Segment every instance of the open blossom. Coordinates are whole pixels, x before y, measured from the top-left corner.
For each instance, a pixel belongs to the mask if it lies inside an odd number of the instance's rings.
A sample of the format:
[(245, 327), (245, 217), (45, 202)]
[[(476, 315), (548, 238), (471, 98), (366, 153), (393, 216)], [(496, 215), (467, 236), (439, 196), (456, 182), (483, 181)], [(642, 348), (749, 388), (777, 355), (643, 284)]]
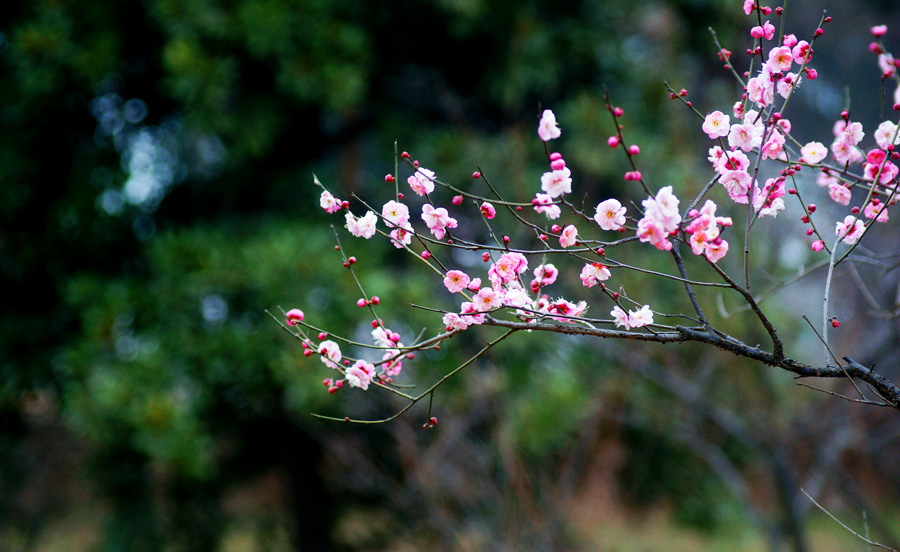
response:
[(435, 208), (431, 205), (426, 203), (423, 207), (423, 211), (421, 217), (433, 234), (438, 239), (442, 239), (445, 235), (447, 228), (457, 228), (457, 220), (449, 216), (448, 211), (444, 208)]
[(554, 220), (560, 217), (561, 213), (561, 208), (557, 205), (553, 204), (553, 199), (547, 194), (538, 193), (532, 203), (536, 212), (543, 214), (550, 220)]
[(900, 136), (897, 136), (897, 125), (890, 121), (883, 121), (877, 128), (874, 134), (875, 141), (881, 149), (886, 150), (891, 143), (896, 144), (900, 144)]
[(362, 217), (357, 219), (353, 214), (348, 212), (345, 216), (346, 227), (354, 237), (361, 237), (368, 239), (372, 237), (376, 231), (377, 216), (373, 211), (369, 211)]
[(434, 181), (435, 175), (433, 171), (420, 167), (419, 167), (415, 173), (409, 177), (407, 181), (411, 188), (417, 195), (421, 196), (429, 194), (434, 191)]
[(829, 195), (832, 200), (842, 205), (848, 206), (851, 198), (851, 191), (844, 186), (838, 183), (829, 185)]
[(488, 287), (483, 287), (478, 293), (473, 296), (472, 302), (477, 312), (484, 312), (501, 306), (502, 297), (498, 292), (493, 289)]
[(720, 111), (714, 111), (705, 117), (702, 129), (711, 139), (727, 136), (730, 128), (730, 117)]
[(575, 245), (577, 236), (577, 228), (573, 225), (567, 225), (563, 230), (561, 235), (559, 239), (560, 245), (565, 248)]
[(558, 126), (555, 115), (552, 111), (548, 109), (543, 112), (538, 129), (538, 134), (541, 140), (545, 142), (560, 137), (561, 131)]
[(320, 206), (328, 213), (333, 213), (341, 209), (341, 201), (335, 198), (331, 193), (324, 189), (320, 197)]
[(375, 345), (379, 347), (390, 348), (395, 347), (395, 338), (399, 341), (399, 334), (393, 333), (382, 326), (377, 326), (371, 333)]
[(597, 205), (594, 217), (595, 222), (604, 230), (617, 230), (624, 225), (626, 221), (625, 216), (626, 208), (622, 206), (618, 200), (614, 199), (608, 199)]
[(729, 171), (720, 178), (720, 182), (727, 190), (732, 200), (741, 203), (747, 203), (747, 196), (752, 180), (750, 174), (745, 171)]
[(607, 280), (611, 275), (609, 270), (604, 264), (597, 262), (599, 263), (588, 263), (583, 266), (580, 276), (584, 287), (592, 287), (598, 284), (599, 282)]
[(648, 198), (642, 201), (645, 214), (642, 220), (649, 219), (653, 221), (665, 232), (672, 232), (676, 230), (681, 221), (681, 217), (678, 210), (679, 206), (679, 201), (672, 191), (672, 186), (665, 186), (658, 191), (655, 197)]
[(864, 174), (870, 179), (874, 181), (877, 176), (878, 182), (882, 184), (888, 184), (898, 175), (898, 167), (889, 161), (887, 161), (882, 164), (874, 164), (868, 163), (864, 165)]
[(331, 340), (327, 340), (320, 343), (318, 351), (321, 356), (322, 362), (326, 364), (326, 366), (333, 368), (337, 368), (337, 364), (342, 360), (342, 355), (338, 344)]
[(349, 385), (352, 387), (357, 387), (366, 390), (371, 382), (374, 375), (375, 369), (373, 364), (366, 362), (362, 360), (358, 360), (354, 365), (346, 370), (345, 376)]
[(742, 151), (733, 151), (729, 152), (723, 152), (722, 156), (717, 161), (714, 167), (719, 174), (723, 174), (731, 170), (747, 171), (750, 166), (749, 158)]
[(861, 123), (857, 122), (853, 122), (846, 125), (839, 136), (842, 139), (852, 146), (856, 146), (865, 136), (865, 132), (863, 131)]
[(464, 330), (468, 328), (469, 324), (465, 316), (461, 316), (455, 313), (448, 313), (443, 316), (442, 320), (447, 331), (456, 330)]
[(502, 303), (504, 306), (508, 306), (516, 308), (521, 308), (532, 302), (526, 290), (521, 287), (518, 283), (514, 281), (509, 284), (505, 290), (502, 297)]
[(827, 157), (828, 150), (822, 143), (813, 141), (806, 144), (801, 149), (802, 160), (811, 164), (816, 164), (818, 163)]
[(470, 281), (470, 277), (462, 271), (456, 270), (452, 270), (447, 272), (446, 276), (443, 281), (444, 284), (451, 293), (456, 293), (466, 289)]
[(542, 175), (541, 182), (541, 189), (551, 198), (555, 198), (567, 193), (571, 193), (571, 187), (572, 183), (571, 176), (571, 172), (569, 168), (565, 167), (563, 169), (547, 172)]
[(785, 206), (782, 198), (785, 194), (784, 180), (771, 178), (766, 181), (766, 184), (761, 192), (758, 186), (754, 186), (753, 207), (758, 212), (760, 217), (765, 216), (770, 216), (775, 217), (779, 211), (784, 210)]
[(724, 257), (728, 250), (728, 242), (720, 238), (719, 238), (707, 244), (705, 255), (709, 261), (715, 263), (719, 260)]
[(773, 131), (771, 135), (762, 148), (762, 159), (777, 159), (782, 152), (785, 141), (784, 136), (779, 132)]
[(535, 278), (531, 281), (531, 287), (533, 291), (537, 292), (537, 288), (550, 285), (556, 281), (559, 273), (558, 269), (550, 263), (540, 265), (534, 269)]
[(407, 206), (394, 200), (390, 200), (384, 205), (382, 211), (382, 217), (390, 223), (389, 227), (393, 225), (398, 227), (402, 227), (406, 226), (409, 219), (409, 210)]
[(505, 253), (488, 269), (488, 276), (494, 288), (498, 288), (503, 285), (517, 279), (518, 276), (527, 270), (527, 260), (521, 253)]
[(786, 46), (780, 46), (782, 47), (772, 48), (769, 52), (769, 56), (767, 64), (772, 73), (779, 72), (785, 72), (789, 71), (793, 63), (792, 49)]
[(856, 154), (856, 148), (846, 140), (838, 137), (831, 145), (831, 150), (836, 161), (840, 163), (846, 163), (851, 162)]
[(628, 315), (631, 321), (631, 327), (640, 327), (653, 324), (653, 314), (648, 305), (643, 305), (640, 309), (633, 311), (629, 310)]
[(488, 202), (483, 202), (480, 208), (481, 213), (484, 217), (489, 220), (495, 218), (496, 214), (496, 211), (492, 204)]
[(842, 223), (839, 220), (836, 224), (835, 235), (842, 238), (843, 242), (850, 245), (854, 244), (861, 237), (865, 227), (862, 221), (857, 218), (859, 217), (852, 215), (847, 215)]
[(774, 99), (774, 84), (767, 78), (760, 76), (749, 79), (747, 83), (747, 97), (761, 108), (771, 104)]
[(631, 321), (628, 314), (624, 310), (618, 306), (615, 306), (610, 313), (617, 328), (618, 326), (624, 326), (626, 330), (631, 329)]
[(587, 307), (586, 301), (580, 301), (579, 303), (575, 304), (561, 298), (551, 303), (548, 309), (549, 312), (555, 312), (565, 317), (551, 317), (555, 320), (561, 322), (576, 323), (573, 319), (582, 315)]
[(863, 212), (867, 218), (877, 220), (875, 221), (884, 223), (888, 222), (888, 211), (884, 207), (884, 203), (875, 198), (866, 205)]
[(653, 314), (648, 305), (643, 305), (639, 310), (631, 310), (627, 313), (617, 305), (610, 313), (614, 321), (616, 326), (624, 326), (626, 330), (636, 327), (640, 327), (653, 324)]
[[(776, 90), (781, 97), (786, 98), (790, 95), (791, 91), (799, 86), (802, 79), (798, 74), (792, 73), (788, 73), (776, 83)], [(778, 121), (780, 123), (787, 120), (783, 119)], [(789, 128), (784, 131), (786, 132), (790, 132)]]
[(660, 250), (665, 250), (667, 251), (672, 249), (672, 244), (667, 240), (668, 233), (656, 222), (652, 219), (646, 217), (641, 219), (638, 223), (637, 235), (641, 242), (649, 242)]
[(403, 249), (403, 245), (411, 245), (412, 229), (408, 224), (401, 228), (395, 228), (390, 232), (391, 242), (397, 249)]
[(752, 149), (761, 145), (764, 128), (748, 122), (746, 123), (732, 125), (728, 135), (728, 142), (730, 147), (735, 148), (739, 148), (744, 151), (751, 151)]

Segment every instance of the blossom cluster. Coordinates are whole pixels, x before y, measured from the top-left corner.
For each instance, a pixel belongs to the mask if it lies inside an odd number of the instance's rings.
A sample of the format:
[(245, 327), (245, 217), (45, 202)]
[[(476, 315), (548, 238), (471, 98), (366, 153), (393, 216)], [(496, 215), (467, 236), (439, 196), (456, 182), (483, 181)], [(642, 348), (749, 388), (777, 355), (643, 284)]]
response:
[[(792, 133), (792, 122), (781, 113), (797, 87), (819, 77), (812, 65), (814, 40), (823, 34), (821, 25), (807, 42), (790, 33), (779, 37), (771, 20), (750, 28), (754, 46), (746, 51), (751, 58), (760, 58), (757, 71), (740, 76), (731, 64), (731, 53), (723, 49), (718, 54), (741, 83), (742, 95), (731, 107), (700, 114), (700, 130), (714, 142), (707, 154), (713, 177), (708, 186), (684, 207), (671, 184), (652, 189), (636, 166), (641, 149), (637, 144), (627, 145), (619, 120), (624, 110), (607, 104), (617, 129), (606, 144), (623, 150), (631, 166), (623, 178), (640, 191), (630, 198), (642, 204), (632, 216), (628, 212), (629, 199), (607, 198), (592, 206), (594, 214), (584, 213), (569, 198), (579, 183), (560, 152), (551, 151), (548, 144), (563, 134), (553, 110), (543, 110), (536, 131), (545, 149), (548, 169), (533, 180), (532, 210), (543, 218), (521, 211), (530, 204), (506, 201), (491, 187), (497, 198), (489, 200), (446, 183), (404, 152), (401, 156), (413, 170), (405, 181), (413, 195), (408, 203), (397, 187), (394, 197), (382, 205), (380, 214), (369, 209), (359, 217), (323, 186), (318, 203), (327, 214), (344, 210), (345, 227), (355, 237), (369, 239), (381, 233), (397, 248), (413, 254), (441, 275), (447, 293), (461, 295), (453, 310), (442, 311), (444, 337), (490, 321), (505, 312), (532, 327), (548, 322), (622, 328), (627, 332), (650, 326), (673, 329), (655, 322), (652, 308), (614, 290), (606, 284), (626, 269), (637, 269), (606, 255), (606, 249), (631, 242), (647, 244), (662, 252), (670, 252), (684, 273), (679, 247), (684, 247), (721, 273), (725, 270), (716, 265), (728, 255), (733, 218), (717, 215), (717, 199), (746, 208), (734, 207), (739, 217), (746, 216), (746, 234), (759, 219), (785, 212), (789, 195), (797, 198), (813, 251), (834, 250), (842, 242), (851, 248), (865, 234), (870, 222), (888, 222), (888, 207), (896, 201), (900, 153), (900, 126), (885, 119), (872, 134), (876, 145), (864, 150), (865, 130), (844, 111), (835, 125), (829, 147), (820, 141), (798, 142)], [(339, 344), (321, 331), (316, 346), (308, 330), (299, 329), (307, 357), (317, 353), (326, 365), (341, 372), (343, 378), (324, 380), (332, 394), (345, 384), (365, 390), (373, 383), (388, 385), (417, 346), (404, 347), (398, 334), (387, 329), (377, 316), (372, 322), (372, 346), (383, 355), (379, 361), (343, 357)], [(499, 211), (508, 210), (537, 235), (538, 249), (512, 248), (509, 237), (497, 233), (496, 246), (466, 243), (462, 250), (479, 249), (487, 270), (478, 275), (432, 258), (439, 247), (459, 247), (455, 233), (467, 220), (457, 212), (468, 198), (477, 208), (477, 218), (492, 231)], [(835, 222), (834, 245), (829, 249), (819, 228), (830, 228), (831, 223), (814, 225), (816, 206), (800, 199), (805, 182), (795, 176), (802, 171), (818, 171), (815, 180), (840, 207), (850, 207), (857, 189), (866, 197)], [(548, 294), (565, 275), (546, 257), (554, 255), (577, 260), (582, 293), (612, 301), (611, 320), (586, 319), (588, 301)], [(898, 62), (878, 43), (871, 45), (884, 79), (897, 77)], [(294, 309), (285, 314), (287, 326), (305, 328), (302, 311)], [(746, 0), (743, 11), (769, 17), (772, 9)], [(669, 94), (692, 109), (685, 90)], [(373, 309), (379, 298), (359, 299), (358, 306)], [(443, 188), (454, 192), (449, 204), (441, 205)], [(541, 255), (541, 264), (529, 269), (531, 255)], [(888, 31), (882, 26), (871, 29), (878, 40)], [(399, 175), (388, 174), (384, 180), (397, 186)], [(900, 86), (894, 106), (900, 111)], [(343, 262), (352, 270), (353, 256)], [(484, 178), (479, 169), (472, 179)]]

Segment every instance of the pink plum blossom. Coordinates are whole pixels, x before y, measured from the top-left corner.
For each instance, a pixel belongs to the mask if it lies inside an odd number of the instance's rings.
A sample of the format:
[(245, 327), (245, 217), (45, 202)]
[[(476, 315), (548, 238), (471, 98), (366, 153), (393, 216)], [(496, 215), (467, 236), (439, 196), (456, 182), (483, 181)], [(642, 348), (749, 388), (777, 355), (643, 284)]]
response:
[(801, 148), (801, 153), (803, 161), (810, 164), (817, 164), (827, 157), (828, 149), (820, 142), (813, 141), (808, 143)]
[(595, 222), (604, 230), (610, 230), (615, 231), (624, 226), (626, 221), (625, 217), (626, 207), (623, 207), (619, 201), (615, 199), (608, 199), (597, 205), (594, 217)]
[(483, 287), (478, 293), (473, 296), (473, 304), (477, 312), (484, 312), (501, 306), (501, 297), (499, 293), (493, 289), (488, 287)]
[(865, 207), (863, 212), (866, 217), (870, 219), (875, 219), (876, 222), (884, 223), (888, 222), (888, 211), (884, 207), (884, 203), (875, 198), (865, 205)]
[(425, 168), (419, 167), (415, 173), (409, 177), (407, 181), (413, 191), (420, 196), (428, 195), (434, 191), (434, 181), (435, 175), (433, 171)]
[(709, 261), (715, 263), (719, 260), (724, 257), (728, 250), (728, 242), (720, 238), (709, 243), (706, 248), (706, 256)]
[(299, 324), (304, 318), (304, 313), (299, 309), (290, 309), (286, 314), (286, 323), (290, 326), (295, 326)]
[(382, 211), (382, 217), (390, 223), (388, 226), (394, 225), (392, 226), (402, 227), (406, 226), (409, 220), (409, 210), (407, 206), (394, 200), (391, 200), (384, 204)]
[(745, 152), (750, 151), (761, 144), (764, 127), (755, 125), (749, 123), (738, 124), (732, 125), (728, 137), (729, 146), (733, 148), (739, 148)]
[(468, 328), (469, 324), (466, 320), (467, 317), (459, 315), (455, 313), (446, 313), (443, 317), (442, 321), (447, 331), (458, 330), (462, 331)]
[(559, 239), (560, 245), (565, 248), (575, 245), (577, 236), (577, 228), (573, 225), (567, 225), (563, 230), (561, 235)]
[(881, 37), (885, 35), (887, 31), (887, 25), (879, 25), (873, 26), (870, 30), (873, 36), (877, 37)]
[(745, 203), (752, 179), (749, 173), (745, 171), (729, 171), (720, 178), (720, 182), (727, 190), (732, 200), (741, 203)]
[(549, 109), (544, 111), (540, 120), (538, 130), (538, 134), (542, 141), (546, 142), (553, 139), (560, 137), (561, 133), (554, 113)]
[(612, 310), (610, 313), (616, 326), (617, 327), (624, 326), (626, 330), (631, 330), (631, 320), (629, 316), (622, 308), (617, 305)]
[(768, 65), (771, 72), (786, 72), (790, 70), (793, 62), (793, 58), (791, 48), (782, 45), (781, 47), (773, 48), (769, 51)]
[(423, 211), (421, 217), (433, 234), (438, 239), (442, 239), (445, 235), (447, 228), (457, 228), (457, 220), (449, 216), (448, 211), (444, 208), (435, 208), (431, 205), (426, 203), (423, 207)]
[(835, 235), (841, 238), (844, 243), (851, 245), (855, 243), (861, 237), (865, 227), (862, 221), (857, 218), (859, 217), (852, 215), (847, 215), (843, 222), (837, 222), (836, 224)]
[(411, 245), (412, 229), (408, 225), (402, 228), (395, 228), (390, 232), (391, 242), (397, 249), (403, 249), (403, 245)]
[(640, 309), (633, 311), (629, 310), (628, 316), (631, 322), (631, 327), (640, 327), (653, 324), (653, 314), (648, 305), (643, 305)]
[(331, 340), (327, 340), (320, 343), (318, 350), (322, 361), (327, 366), (331, 368), (337, 368), (337, 364), (341, 361), (342, 357), (339, 345), (335, 342)]
[(539, 265), (539, 266), (534, 269), (535, 278), (532, 280), (531, 285), (532, 289), (536, 291), (537, 288), (553, 284), (557, 279), (559, 272), (555, 265), (549, 263)]
[(566, 167), (560, 170), (556, 170), (544, 173), (541, 179), (541, 189), (551, 198), (556, 198), (564, 194), (571, 193), (571, 188), (572, 182), (570, 169)]
[(466, 289), (470, 281), (470, 277), (462, 271), (456, 270), (449, 270), (447, 273), (443, 281), (444, 284), (451, 293), (456, 293)]
[(580, 276), (584, 287), (592, 287), (598, 284), (599, 282), (607, 280), (611, 275), (609, 270), (604, 264), (597, 262), (599, 263), (586, 263), (582, 269)]
[(848, 206), (851, 199), (851, 191), (841, 184), (836, 183), (829, 185), (829, 195), (832, 200), (842, 205)]
[(720, 111), (714, 111), (705, 117), (702, 129), (711, 139), (727, 136), (730, 128), (730, 117)]
[(538, 193), (532, 203), (536, 212), (543, 214), (550, 220), (554, 220), (560, 217), (561, 213), (561, 208), (557, 205), (553, 204), (553, 199), (547, 194)]
[(874, 137), (876, 142), (881, 149), (887, 149), (890, 144), (900, 144), (900, 136), (897, 135), (897, 126), (895, 123), (886, 120), (879, 125), (874, 133)]
[(359, 359), (354, 365), (346, 370), (345, 376), (349, 385), (352, 387), (356, 387), (367, 390), (375, 371), (374, 365)]
[(324, 189), (320, 197), (320, 206), (328, 213), (334, 213), (341, 209), (341, 201), (335, 198), (331, 193)]
[(369, 211), (362, 217), (357, 219), (353, 214), (348, 212), (345, 216), (346, 227), (354, 237), (361, 237), (368, 239), (372, 237), (376, 231), (377, 216), (373, 211)]
[(480, 208), (481, 213), (484, 217), (489, 220), (495, 218), (496, 214), (496, 211), (492, 204), (488, 202), (483, 202)]

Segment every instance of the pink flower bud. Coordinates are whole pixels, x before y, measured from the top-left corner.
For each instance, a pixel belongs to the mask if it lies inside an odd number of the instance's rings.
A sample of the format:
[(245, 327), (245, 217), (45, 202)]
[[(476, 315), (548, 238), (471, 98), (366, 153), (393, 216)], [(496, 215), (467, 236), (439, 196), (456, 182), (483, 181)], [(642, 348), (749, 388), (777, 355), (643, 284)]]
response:
[(562, 155), (558, 152), (552, 152), (549, 157), (550, 161), (555, 161), (561, 159), (562, 159)]
[(628, 150), (631, 155), (634, 156), (639, 154), (640, 150), (639, 146), (635, 145), (631, 145)]
[(609, 137), (607, 142), (610, 148), (615, 148), (619, 145), (620, 141), (618, 137), (619, 136), (612, 136), (610, 137)]
[(368, 303), (366, 299), (362, 298), (360, 298), (356, 303), (358, 307), (362, 308), (365, 307)]
[(453, 205), (461, 205), (464, 199), (462, 195), (454, 195), (451, 201)]
[(387, 174), (384, 178), (387, 183), (391, 183), (394, 182), (395, 179), (393, 175), (389, 174)]
[(565, 161), (562, 159), (557, 159), (552, 161), (550, 165), (552, 170), (556, 171), (560, 171), (564, 169), (566, 166)]
[(615, 107), (613, 110), (613, 114), (617, 117), (621, 117), (625, 114), (624, 113), (623, 109), (620, 107)]
[(835, 318), (832, 318), (831, 320), (831, 324), (833, 328), (837, 328), (840, 326), (840, 322)]
[(421, 257), (425, 260), (429, 260), (430, 259), (432, 255), (430, 251), (426, 250), (421, 253)]
[(474, 179), (478, 179), (481, 177), (481, 173), (479, 171), (475, 171), (474, 173), (473, 171), (472, 178)]
[(377, 305), (380, 303), (380, 298), (377, 296), (372, 296), (371, 300), (370, 301), (372, 304)]
[(289, 326), (294, 326), (300, 323), (304, 318), (304, 313), (300, 310), (295, 308), (290, 310), (286, 314), (286, 321)]
[(320, 332), (317, 337), (318, 337), (319, 340), (324, 340), (327, 338), (328, 334), (325, 332)]
[(811, 68), (807, 68), (807, 78), (810, 80), (815, 80), (817, 77), (817, 72), (816, 70)]
[(483, 262), (487, 263), (488, 262), (489, 262), (491, 258), (489, 253), (487, 252), (483, 252), (482, 255)]
[(309, 349), (305, 349), (303, 354), (307, 357), (311, 356), (313, 353), (313, 351)]
[(818, 252), (820, 252), (824, 247), (824, 243), (820, 240), (816, 240), (818, 241), (813, 242), (812, 247), (813, 251)]

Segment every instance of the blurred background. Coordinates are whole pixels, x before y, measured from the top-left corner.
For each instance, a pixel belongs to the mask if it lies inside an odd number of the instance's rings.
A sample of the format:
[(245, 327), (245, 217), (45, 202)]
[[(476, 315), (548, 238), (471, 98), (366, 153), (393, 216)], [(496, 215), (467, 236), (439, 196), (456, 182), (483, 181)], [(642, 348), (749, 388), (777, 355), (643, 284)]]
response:
[[(803, 488), (855, 530), (896, 547), (900, 542), (900, 418), (892, 411), (853, 404), (797, 385), (789, 376), (709, 349), (516, 335), (441, 389), (434, 399), (439, 426), (425, 431), (426, 409), (418, 406), (394, 423), (364, 427), (318, 421), (310, 413), (381, 418), (402, 406), (384, 393), (347, 390), (329, 396), (320, 381), (331, 374), (265, 315), (265, 309), (301, 307), (313, 323), (349, 335), (364, 335), (369, 326), (354, 304), (358, 294), (335, 253), (329, 218), (319, 207), (312, 172), (339, 198), (355, 194), (378, 206), (389, 198), (395, 141), (445, 180), (477, 191), (470, 176), (476, 165), (509, 197), (532, 198), (546, 163), (535, 128), (542, 108), (555, 110), (564, 134), (554, 145), (574, 171), (577, 196), (642, 198), (621, 180), (625, 160), (604, 144), (613, 127), (603, 105), (603, 85), (625, 112), (626, 137), (642, 147), (641, 169), (652, 186), (673, 185), (681, 198), (702, 188), (709, 176), (701, 124), (668, 96), (661, 81), (686, 89), (699, 111), (728, 110), (739, 91), (717, 60), (708, 25), (744, 69), (750, 23), (738, 1), (692, 0), (441, 0), (404, 2), (336, 0), (6, 0), (0, 14), (0, 551), (615, 550), (868, 550), (867, 546), (818, 511), (798, 489)], [(809, 40), (824, 7), (835, 17), (815, 49), (819, 80), (801, 88), (790, 114), (798, 139), (829, 142), (831, 125), (849, 101), (856, 119), (872, 130), (884, 106), (868, 28), (885, 22), (888, 45), (897, 45), (900, 9), (893, 1), (789, 4), (786, 28)], [(897, 382), (898, 328), (889, 311), (896, 301), (897, 276), (875, 262), (840, 271), (835, 282), (836, 349), (865, 363), (875, 361)], [(383, 298), (380, 312), (388, 326), (406, 336), (440, 330), (440, 316), (408, 308), (408, 302), (435, 306), (441, 285), (387, 245), (347, 238), (348, 254), (367, 255), (358, 268), (367, 290)], [(821, 273), (774, 293), (765, 304), (798, 359), (819, 362), (821, 346), (797, 313), (818, 319)], [(756, 289), (768, 289), (812, 260), (800, 223), (789, 214), (758, 230)], [(402, 382), (428, 385), (473, 354), (498, 331), (484, 328), (457, 337), (446, 347), (406, 365)], [(750, 343), (768, 343), (764, 333), (733, 297), (704, 293), (718, 325)], [(686, 312), (677, 287), (629, 275), (629, 294), (663, 312)], [(629, 263), (673, 271), (650, 247), (627, 249)], [(871, 245), (896, 250), (897, 234), (883, 229)], [(577, 298), (574, 275), (557, 292)], [(845, 382), (825, 383), (834, 392), (853, 392)], [(810, 197), (829, 202), (812, 184)], [(697, 278), (714, 277), (695, 263)]]

